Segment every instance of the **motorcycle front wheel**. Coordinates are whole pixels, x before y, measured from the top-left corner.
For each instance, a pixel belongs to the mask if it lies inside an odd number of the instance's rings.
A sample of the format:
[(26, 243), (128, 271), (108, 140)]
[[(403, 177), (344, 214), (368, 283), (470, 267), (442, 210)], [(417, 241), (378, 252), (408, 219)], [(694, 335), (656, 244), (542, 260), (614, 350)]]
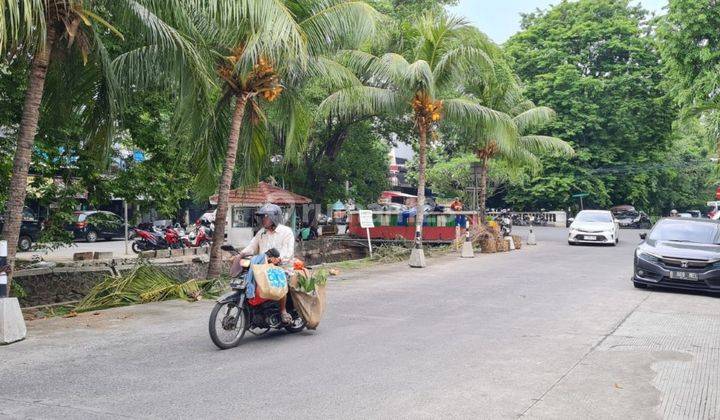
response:
[(239, 345), (247, 329), (247, 322), (246, 312), (234, 302), (216, 303), (211, 313), (209, 321), (209, 331), (211, 339), (216, 346), (221, 349), (227, 349), (235, 347)]

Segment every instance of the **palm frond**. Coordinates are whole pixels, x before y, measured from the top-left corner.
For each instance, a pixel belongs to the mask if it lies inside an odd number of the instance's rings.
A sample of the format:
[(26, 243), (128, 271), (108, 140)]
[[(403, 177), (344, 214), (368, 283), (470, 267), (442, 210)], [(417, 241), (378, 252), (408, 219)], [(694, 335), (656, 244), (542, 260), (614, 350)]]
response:
[(551, 153), (556, 153), (565, 156), (573, 156), (575, 152), (571, 145), (565, 141), (555, 137), (536, 135), (527, 135), (519, 138), (519, 143), (522, 148), (534, 154)]
[(313, 14), (298, 22), (306, 37), (312, 54), (324, 54), (346, 48), (358, 48), (363, 43), (371, 39), (375, 36), (378, 24), (382, 19), (382, 15), (366, 2), (362, 1), (328, 0), (316, 0), (313, 9)]
[(436, 84), (441, 89), (450, 87), (454, 84), (461, 84), (471, 77), (483, 77), (485, 78), (494, 73), (494, 63), (488, 54), (484, 51), (478, 48), (465, 46), (460, 46), (447, 52), (438, 60), (433, 72)]
[(555, 111), (548, 107), (534, 107), (523, 112), (513, 117), (513, 120), (518, 129), (518, 132), (522, 134), (529, 132), (531, 130), (540, 128), (554, 119), (556, 115)]
[(46, 38), (45, 9), (45, 0), (0, 0), (0, 54), (11, 48), (22, 45), (36, 46), (40, 48), (44, 47)]
[(366, 86), (354, 86), (337, 91), (324, 100), (320, 105), (318, 109), (318, 114), (323, 118), (335, 118), (348, 119), (360, 116), (368, 116), (385, 114), (396, 115), (402, 112), (403, 108), (406, 104), (398, 93), (392, 90)]
[(515, 132), (515, 127), (511, 119), (507, 114), (491, 109), (480, 104), (472, 99), (461, 97), (461, 98), (443, 99), (443, 110), (447, 119), (472, 129), (482, 129), (494, 133), (498, 136), (505, 136), (512, 137)]
[(437, 63), (445, 53), (456, 46), (453, 41), (457, 40), (458, 30), (468, 25), (467, 21), (461, 17), (449, 16), (444, 13), (437, 15), (429, 12), (422, 16), (418, 21), (415, 27), (420, 34), (418, 45), (416, 48), (416, 59), (428, 61), (430, 67), (434, 69)]
[(407, 69), (407, 82), (413, 90), (426, 92), (429, 96), (434, 97), (435, 95), (435, 79), (430, 65), (425, 60), (418, 60), (409, 65)]

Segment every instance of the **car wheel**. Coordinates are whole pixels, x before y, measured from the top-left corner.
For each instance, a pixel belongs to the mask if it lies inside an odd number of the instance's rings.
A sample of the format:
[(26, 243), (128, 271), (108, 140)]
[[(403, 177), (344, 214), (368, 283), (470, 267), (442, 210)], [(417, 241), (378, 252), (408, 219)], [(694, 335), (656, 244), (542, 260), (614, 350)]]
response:
[(18, 250), (22, 252), (25, 252), (30, 250), (32, 245), (32, 240), (30, 236), (24, 235), (19, 238), (18, 245)]
[(86, 235), (86, 241), (92, 243), (97, 241), (98, 237), (98, 235), (96, 231), (92, 231), (91, 229)]
[(635, 288), (642, 289), (647, 289), (648, 285), (635, 281), (633, 281), (633, 284)]

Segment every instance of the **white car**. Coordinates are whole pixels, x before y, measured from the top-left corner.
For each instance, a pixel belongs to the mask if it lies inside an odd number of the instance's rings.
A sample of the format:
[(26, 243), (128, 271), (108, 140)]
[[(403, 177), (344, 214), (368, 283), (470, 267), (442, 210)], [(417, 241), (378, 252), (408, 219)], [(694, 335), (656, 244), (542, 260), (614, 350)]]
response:
[(602, 210), (583, 210), (577, 214), (569, 228), (568, 244), (573, 245), (587, 243), (595, 243), (616, 245), (619, 240), (619, 224), (610, 211)]

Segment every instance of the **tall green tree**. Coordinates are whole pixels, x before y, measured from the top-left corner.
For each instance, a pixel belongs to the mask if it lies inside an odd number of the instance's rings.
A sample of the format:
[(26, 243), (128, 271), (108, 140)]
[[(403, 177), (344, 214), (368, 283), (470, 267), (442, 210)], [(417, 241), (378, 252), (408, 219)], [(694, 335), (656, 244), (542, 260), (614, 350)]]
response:
[(669, 0), (668, 13), (660, 18), (657, 32), (660, 50), (665, 66), (670, 92), (680, 105), (689, 108), (699, 108), (708, 107), (720, 109), (720, 30), (720, 5), (714, 0)]
[(720, 156), (720, 30), (720, 7), (715, 0), (670, 0), (668, 7), (668, 13), (661, 17), (657, 32), (658, 42), (665, 67), (666, 80), (670, 96), (681, 108), (681, 118), (695, 118), (715, 133), (712, 140), (716, 155)]
[[(121, 38), (123, 29), (128, 29), (146, 41), (144, 47), (134, 51), (133, 57), (140, 59), (146, 64), (142, 66), (125, 62), (121, 69), (133, 71), (122, 74), (145, 78), (154, 77), (159, 69), (166, 70), (166, 75), (176, 74), (181, 66), (193, 60), (193, 48), (178, 32), (159, 17), (157, 13), (171, 14), (185, 2), (178, 1), (159, 2), (140, 0), (2, 0), (0, 4), (0, 54), (9, 51), (30, 56), (24, 104), (18, 130), (3, 235), (9, 243), (9, 261), (14, 261), (27, 185), (27, 175), (43, 102), (69, 105), (50, 109), (64, 109), (84, 116), (86, 146), (100, 153), (106, 152), (112, 140), (117, 110), (122, 101), (122, 93), (116, 73), (118, 69), (110, 59), (100, 33), (112, 33)], [(144, 71), (154, 64), (152, 75)], [(57, 85), (64, 89), (45, 89)]]
[(570, 195), (579, 192), (590, 192), (590, 205), (600, 206), (627, 203), (645, 208), (660, 206), (664, 193), (662, 189), (654, 190), (646, 171), (621, 173), (610, 171), (618, 167), (645, 168), (664, 159), (671, 144), (671, 126), (675, 111), (662, 86), (663, 68), (652, 34), (654, 29), (646, 11), (623, 0), (581, 0), (576, 2), (564, 1), (547, 10), (524, 15), (521, 31), (510, 39), (505, 47), (513, 62), (513, 68), (527, 87), (526, 96), (534, 102), (543, 104), (557, 111), (558, 118), (541, 133), (571, 141), (577, 156), (571, 160), (552, 158), (543, 159), (543, 171), (522, 188), (512, 188), (507, 199), (519, 205), (551, 208), (566, 207), (574, 203)]
[(481, 105), (476, 101), (459, 93), (459, 87), (471, 72), (476, 74), (491, 70), (492, 62), (484, 50), (460, 44), (461, 37), (469, 28), (464, 20), (443, 14), (439, 15), (427, 14), (420, 19), (416, 27), (418, 35), (412, 63), (397, 53), (389, 53), (378, 57), (367, 53), (356, 51), (347, 54), (346, 59), (350, 66), (358, 71), (368, 85), (348, 87), (333, 94), (320, 105), (320, 114), (330, 118), (349, 119), (366, 115), (407, 116), (412, 121), (418, 137), (418, 182), (416, 226), (416, 247), (422, 249), (422, 228), (424, 214), (428, 139), (433, 137), (435, 132), (444, 121), (453, 121), (463, 124), (486, 124), (499, 128), (508, 128), (512, 125), (505, 116)]

